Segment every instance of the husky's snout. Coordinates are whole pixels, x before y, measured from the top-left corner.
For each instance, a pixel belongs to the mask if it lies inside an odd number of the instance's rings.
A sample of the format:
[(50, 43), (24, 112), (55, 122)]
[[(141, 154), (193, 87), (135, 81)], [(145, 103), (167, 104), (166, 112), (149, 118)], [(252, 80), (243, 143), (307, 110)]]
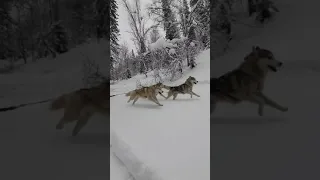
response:
[(159, 89), (158, 91), (160, 94), (164, 93), (162, 92), (164, 91)]

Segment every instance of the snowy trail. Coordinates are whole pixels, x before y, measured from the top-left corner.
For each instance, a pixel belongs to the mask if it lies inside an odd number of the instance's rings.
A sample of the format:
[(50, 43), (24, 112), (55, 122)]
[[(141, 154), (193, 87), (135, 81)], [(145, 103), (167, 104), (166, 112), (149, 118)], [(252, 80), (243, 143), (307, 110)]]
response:
[(265, 117), (258, 117), (257, 112), (257, 107), (250, 104), (235, 106), (224, 104), (218, 107), (214, 116), (211, 120), (211, 130), (213, 134), (211, 138), (212, 148), (211, 154), (213, 161), (210, 166), (215, 170), (211, 175), (213, 179), (226, 180), (239, 178), (250, 180), (281, 180), (286, 179), (297, 180), (306, 179), (315, 180), (320, 178), (318, 171), (320, 145), (319, 141), (320, 133), (318, 129), (320, 122), (318, 116), (319, 108), (318, 103), (319, 99), (320, 63), (318, 45), (320, 38), (319, 34), (320, 26), (318, 19), (320, 15), (318, 9), (320, 2), (314, 1), (281, 0), (279, 13), (276, 21), (270, 24), (260, 33), (259, 37), (253, 37), (244, 41), (232, 52), (211, 63), (212, 76), (217, 76), (237, 66), (245, 55), (250, 50), (252, 45), (258, 45), (272, 50), (277, 58), (284, 62), (284, 67), (279, 73), (272, 73), (268, 79), (266, 86), (265, 93), (280, 103), (289, 107), (289, 111), (284, 114), (268, 107), (265, 112)]
[[(209, 87), (208, 81), (210, 77), (209, 64), (210, 51), (207, 50), (197, 57), (198, 67), (186, 73), (184, 77), (173, 83), (175, 85), (183, 83), (188, 76), (193, 76), (202, 82), (194, 86), (194, 91), (202, 97), (194, 97), (191, 99), (189, 95), (178, 95), (177, 100), (165, 100), (159, 95), (158, 100), (164, 105), (160, 107), (146, 100), (139, 99), (133, 107), (131, 103), (127, 103), (128, 97), (122, 96), (118, 96), (111, 98), (111, 129), (112, 133), (111, 138), (112, 150), (116, 156), (120, 158), (126, 165), (129, 170), (137, 180), (144, 179), (152, 180), (155, 179), (160, 180), (164, 179), (168, 180), (173, 179), (201, 179), (206, 180), (210, 179), (210, 148)], [(127, 80), (111, 86), (111, 89), (124, 92), (135, 89), (136, 85), (134, 80)], [(166, 83), (168, 86), (173, 84)]]

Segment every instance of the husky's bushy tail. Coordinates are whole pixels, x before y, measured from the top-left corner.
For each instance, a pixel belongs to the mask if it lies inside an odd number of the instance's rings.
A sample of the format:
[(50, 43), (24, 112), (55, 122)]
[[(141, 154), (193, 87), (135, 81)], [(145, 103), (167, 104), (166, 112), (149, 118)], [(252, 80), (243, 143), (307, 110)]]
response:
[(66, 104), (66, 96), (68, 95), (64, 94), (66, 95), (62, 95), (53, 101), (51, 104), (50, 110), (58, 110), (64, 108)]
[(217, 87), (218, 79), (219, 78), (210, 78), (210, 92), (214, 92), (218, 90), (217, 88), (219, 87)]
[(126, 93), (125, 96), (130, 96), (132, 92), (131, 90), (130, 92)]

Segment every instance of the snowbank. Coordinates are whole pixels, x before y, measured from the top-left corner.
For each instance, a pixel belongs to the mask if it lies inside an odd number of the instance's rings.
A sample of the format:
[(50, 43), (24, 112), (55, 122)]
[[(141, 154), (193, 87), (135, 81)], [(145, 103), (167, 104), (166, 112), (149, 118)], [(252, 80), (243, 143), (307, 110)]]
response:
[(166, 40), (166, 39), (162, 37), (158, 39), (155, 43), (151, 43), (149, 46), (149, 48), (152, 52), (153, 51), (160, 49), (167, 48), (171, 48), (178, 47), (173, 43), (171, 42)]

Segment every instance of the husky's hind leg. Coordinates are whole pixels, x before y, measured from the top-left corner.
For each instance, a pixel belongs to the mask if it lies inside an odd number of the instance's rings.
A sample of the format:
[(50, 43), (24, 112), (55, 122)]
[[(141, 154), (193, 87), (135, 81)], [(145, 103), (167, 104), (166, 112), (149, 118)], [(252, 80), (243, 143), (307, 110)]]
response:
[(87, 123), (90, 118), (93, 114), (94, 113), (88, 112), (84, 112), (79, 118), (79, 119), (76, 124), (72, 132), (72, 136), (76, 136), (80, 131)]
[(132, 105), (136, 104), (134, 103), (139, 99), (138, 95), (137, 97), (135, 97), (133, 102)]
[(68, 107), (66, 108), (65, 108), (63, 116), (57, 124), (56, 127), (57, 130), (63, 129), (64, 127), (64, 125), (77, 119), (80, 113), (80, 110), (78, 109), (72, 109)]
[(57, 125), (56, 124), (56, 129), (59, 130), (63, 129), (64, 127), (64, 123), (65, 125), (64, 121), (65, 121), (63, 116)]
[(179, 93), (175, 93), (173, 96), (173, 100), (175, 100), (178, 94)]
[(130, 96), (129, 100), (126, 102), (128, 103), (133, 100), (135, 96)]
[(166, 99), (170, 98), (173, 94), (171, 90), (170, 92), (169, 90), (168, 95), (166, 98)]

